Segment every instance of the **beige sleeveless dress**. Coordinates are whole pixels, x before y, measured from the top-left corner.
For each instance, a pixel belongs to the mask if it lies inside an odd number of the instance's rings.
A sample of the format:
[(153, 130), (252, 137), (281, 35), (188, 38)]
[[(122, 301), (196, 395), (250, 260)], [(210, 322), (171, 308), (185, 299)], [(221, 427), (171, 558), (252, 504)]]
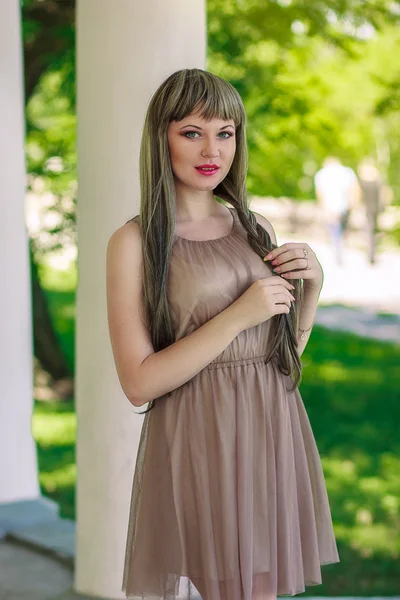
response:
[[(154, 408), (144, 417), (133, 482), (122, 589), (128, 598), (153, 599), (199, 598), (198, 591), (204, 600), (262, 600), (267, 594), (294, 595), (303, 592), (306, 585), (321, 584), (321, 565), (339, 562), (321, 461), (306, 411), (298, 390), (288, 393), (289, 379), (279, 371), (275, 361), (264, 364), (274, 321), (268, 320), (239, 334), (226, 349), (194, 377), (167, 397), (157, 400)], [(229, 234), (213, 240), (195, 241), (175, 236), (168, 283), (168, 293), (173, 313), (179, 324), (176, 340), (188, 335), (230, 305), (256, 280), (272, 276), (271, 268), (248, 246), (246, 234), (233, 207), (233, 228)]]

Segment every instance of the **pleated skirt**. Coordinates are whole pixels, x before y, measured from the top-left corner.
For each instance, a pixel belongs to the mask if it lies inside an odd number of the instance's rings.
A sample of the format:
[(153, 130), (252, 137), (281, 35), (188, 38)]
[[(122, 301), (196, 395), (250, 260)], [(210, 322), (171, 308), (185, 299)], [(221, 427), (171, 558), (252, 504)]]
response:
[[(122, 589), (128, 598), (155, 600), (196, 597), (196, 591), (206, 600), (262, 600), (274, 595), (294, 595), (322, 582), (321, 565), (339, 562), (327, 492), (320, 457), (305, 407), (298, 389), (288, 392), (290, 380), (279, 371), (274, 361), (266, 363), (264, 356), (210, 364), (170, 396), (157, 400), (155, 407), (144, 417), (132, 488)], [(181, 577), (188, 579), (188, 591), (179, 594)]]

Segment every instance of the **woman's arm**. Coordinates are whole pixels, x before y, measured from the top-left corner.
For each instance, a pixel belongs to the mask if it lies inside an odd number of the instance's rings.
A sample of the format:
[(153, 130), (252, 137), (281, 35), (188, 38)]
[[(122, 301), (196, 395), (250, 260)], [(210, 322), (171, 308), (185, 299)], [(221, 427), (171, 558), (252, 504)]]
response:
[[(299, 332), (297, 337), (298, 343), (298, 353), (301, 356), (306, 346), (311, 333), (314, 322), (323, 281), (323, 274), (322, 269), (313, 252), (307, 244), (294, 243), (292, 244), (286, 244), (276, 249), (268, 255), (275, 272), (290, 281), (295, 278), (303, 278), (304, 272), (290, 272), (290, 269), (297, 269), (305, 266), (303, 247), (308, 251), (307, 258), (309, 265), (307, 276), (304, 280), (304, 293), (303, 300), (300, 307)], [(253, 211), (256, 217), (258, 223), (266, 229), (275, 245), (277, 244), (275, 232), (270, 222), (264, 217)], [(293, 264), (293, 259), (297, 260), (295, 255), (299, 256), (302, 263)]]
[(302, 303), (300, 309), (300, 313), (299, 326), (300, 330), (298, 336), (298, 354), (301, 356), (307, 344), (314, 324), (318, 303), (319, 297), (322, 287), (314, 287), (305, 283), (304, 284), (304, 294)]
[(141, 294), (142, 279), (141, 274), (142, 254), (141, 239), (138, 225), (133, 222), (120, 227), (111, 237), (107, 249), (106, 271), (108, 324), (114, 359), (121, 386), (128, 400), (134, 405), (138, 407), (183, 385), (203, 369), (225, 349), (241, 331), (241, 318), (234, 303), (193, 332), (160, 351), (155, 352), (147, 329), (144, 324)]

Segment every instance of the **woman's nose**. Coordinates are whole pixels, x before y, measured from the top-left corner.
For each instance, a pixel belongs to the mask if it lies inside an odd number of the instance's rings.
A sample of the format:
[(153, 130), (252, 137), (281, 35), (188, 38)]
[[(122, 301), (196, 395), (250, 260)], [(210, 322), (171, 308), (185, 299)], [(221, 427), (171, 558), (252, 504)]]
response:
[(218, 146), (218, 142), (214, 140), (209, 140), (211, 141), (205, 142), (202, 151), (203, 156), (206, 156), (210, 158), (214, 158), (214, 157), (218, 156), (219, 152)]

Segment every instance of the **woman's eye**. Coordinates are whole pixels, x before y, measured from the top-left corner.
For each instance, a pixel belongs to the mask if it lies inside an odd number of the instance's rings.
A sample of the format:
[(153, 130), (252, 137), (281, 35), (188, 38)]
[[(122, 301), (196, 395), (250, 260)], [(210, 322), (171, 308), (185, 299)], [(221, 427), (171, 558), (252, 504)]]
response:
[[(192, 131), (188, 131), (184, 133), (185, 136), (189, 136), (187, 135), (195, 133), (197, 134), (199, 132)], [(192, 139), (194, 138), (190, 138), (188, 139)]]
[[(221, 139), (229, 139), (233, 134), (229, 132), (225, 132), (225, 131), (218, 134), (221, 135), (225, 134), (228, 136)], [(186, 131), (188, 132), (184, 132), (184, 136), (189, 136), (189, 134), (198, 134), (198, 132), (196, 131)], [(196, 139), (193, 137), (188, 137), (188, 139)]]

